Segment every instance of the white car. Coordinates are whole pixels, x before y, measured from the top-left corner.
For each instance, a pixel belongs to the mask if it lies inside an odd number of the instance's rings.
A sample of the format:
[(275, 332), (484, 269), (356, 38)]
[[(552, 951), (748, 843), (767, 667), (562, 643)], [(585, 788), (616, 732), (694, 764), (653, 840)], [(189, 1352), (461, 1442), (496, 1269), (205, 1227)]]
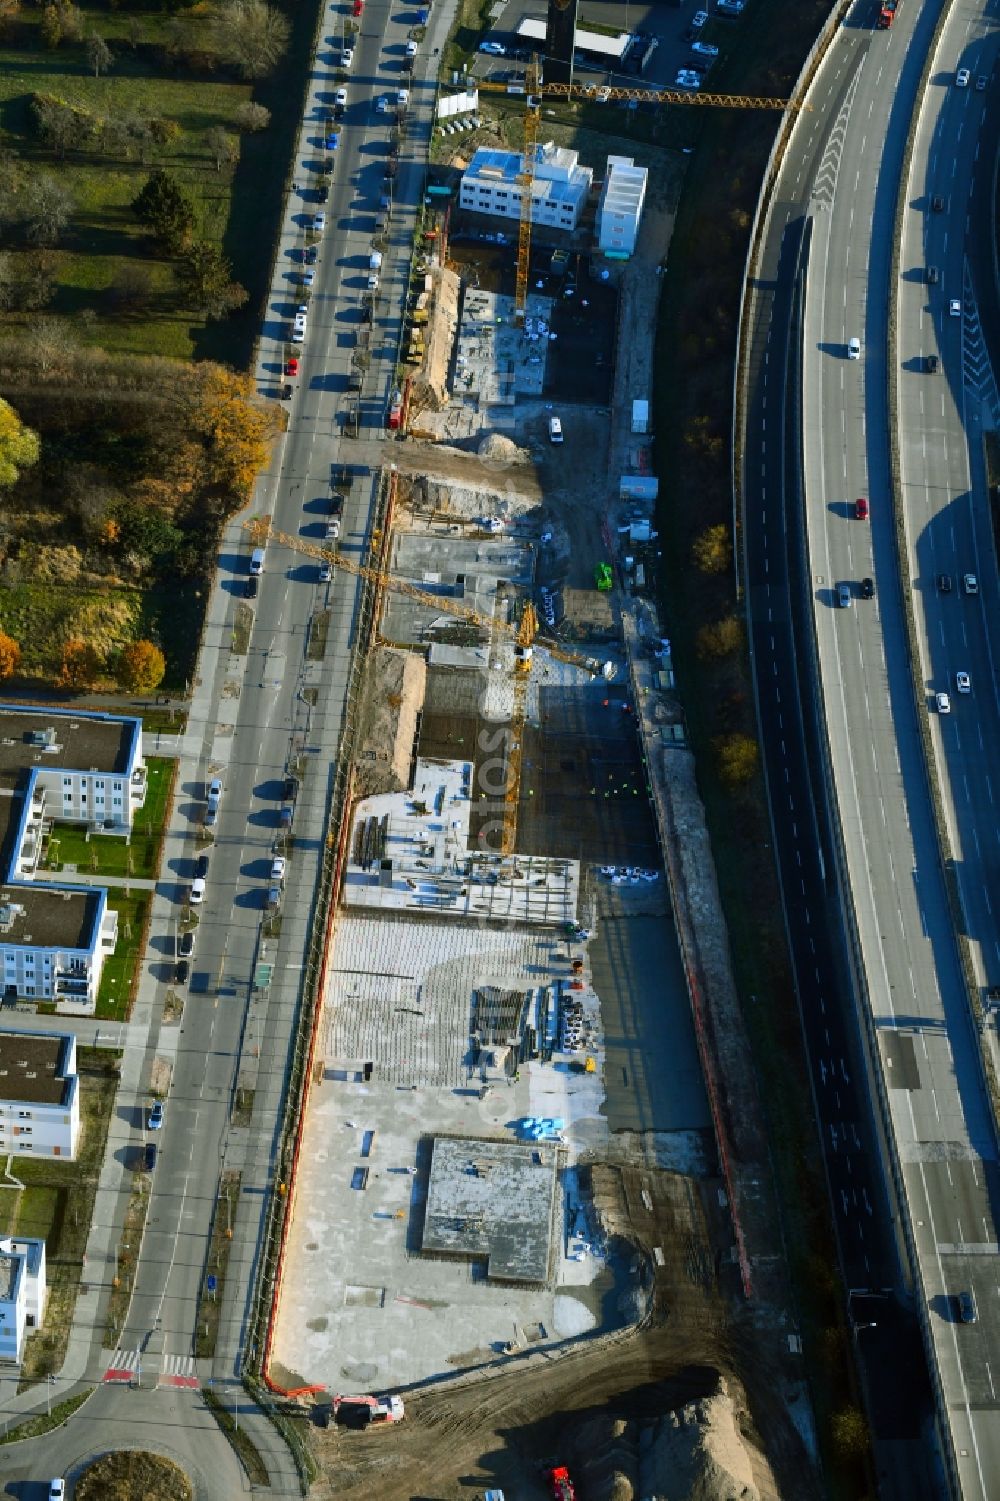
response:
[(293, 326), (290, 338), (290, 342), (294, 344), (303, 344), (306, 336), (306, 328), (304, 323), (300, 324), (298, 322)]
[(951, 710), (950, 697), (946, 692), (939, 692), (935, 694), (935, 705), (938, 713), (942, 715), (949, 714)]
[(506, 52), (505, 46), (499, 42), (489, 41), (484, 41), (479, 46), (478, 50), (482, 53), (497, 56), (504, 56)]
[(334, 105), (335, 109), (346, 109), (347, 105), (347, 92), (345, 88), (340, 88), (335, 92), (334, 99)]
[(50, 1481), (49, 1492), (49, 1501), (63, 1501), (66, 1495), (65, 1484), (65, 1480), (61, 1478), (55, 1478)]
[(209, 807), (218, 807), (223, 791), (223, 784), (221, 778), (213, 778), (209, 784), (207, 794), (207, 800)]
[(677, 74), (674, 81), (676, 87), (696, 90), (700, 88), (701, 84), (701, 77), (696, 71), (687, 69), (680, 69)]
[(961, 68), (957, 70), (955, 78), (956, 86), (960, 88), (965, 88), (969, 86), (971, 74), (969, 68)]
[(404, 108), (407, 106), (409, 97), (409, 91), (406, 89), (398, 89), (396, 101), (398, 108)]
[(709, 18), (706, 10), (698, 10), (692, 18), (691, 27), (695, 30), (700, 30), (706, 25)]
[(344, 69), (349, 69), (353, 66), (354, 54), (353, 49), (349, 47), (345, 47), (340, 54), (340, 66)]
[(272, 861), (270, 876), (271, 881), (283, 881), (286, 867), (286, 861), (283, 857), (275, 856)]
[(856, 337), (849, 338), (847, 349), (847, 358), (851, 360), (860, 360), (861, 348), (860, 339)]
[(962, 671), (956, 672), (956, 689), (961, 694), (967, 694), (971, 693), (971, 680), (968, 672)]
[(388, 96), (384, 95), (376, 96), (374, 104), (376, 113), (384, 113), (388, 111), (390, 103)]
[(595, 101), (603, 104), (609, 102), (611, 95), (611, 91), (609, 87), (601, 87), (597, 89), (595, 96)]
[(563, 441), (563, 433), (560, 417), (553, 416), (548, 419), (548, 434), (550, 443), (555, 444), (561, 444)]
[(313, 286), (315, 279), (315, 269), (310, 267), (305, 270), (301, 273), (301, 283), (306, 286)]
[(370, 292), (377, 292), (379, 288), (379, 276), (377, 272), (373, 271), (369, 273), (367, 280), (367, 290)]
[(713, 44), (700, 41), (691, 43), (691, 51), (701, 56), (712, 58), (718, 57), (719, 52), (719, 47)]
[(202, 903), (204, 899), (206, 888), (206, 880), (202, 877), (198, 877), (192, 883), (190, 891), (190, 901), (191, 905), (197, 905)]
[(326, 214), (323, 212), (317, 212), (313, 217), (312, 226), (313, 230), (318, 233), (322, 233), (325, 231), (326, 219)]
[(962, 312), (962, 306), (961, 299), (954, 298), (949, 300), (949, 314), (953, 317), (960, 317)]
[(332, 581), (333, 573), (333, 565), (328, 561), (321, 564), (319, 574), (319, 580), (323, 583), (328, 583)]
[(966, 595), (978, 595), (978, 583), (977, 576), (972, 573), (966, 573), (963, 577), (963, 590)]
[(413, 40), (407, 40), (405, 53), (408, 58), (415, 58), (418, 51), (417, 43)]

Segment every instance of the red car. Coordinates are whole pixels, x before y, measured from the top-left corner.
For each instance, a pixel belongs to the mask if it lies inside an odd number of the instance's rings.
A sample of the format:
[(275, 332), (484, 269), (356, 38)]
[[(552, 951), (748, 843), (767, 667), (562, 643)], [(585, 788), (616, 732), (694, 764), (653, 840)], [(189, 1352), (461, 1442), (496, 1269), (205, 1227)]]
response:
[(285, 373), (289, 376), (296, 376), (299, 371), (299, 359), (292, 357), (286, 362)]
[(364, 6), (364, 0), (353, 0), (352, 13), (354, 17), (359, 17), (363, 14)]
[(867, 520), (869, 517), (869, 501), (865, 498), (858, 498), (855, 503), (855, 517), (859, 520)]

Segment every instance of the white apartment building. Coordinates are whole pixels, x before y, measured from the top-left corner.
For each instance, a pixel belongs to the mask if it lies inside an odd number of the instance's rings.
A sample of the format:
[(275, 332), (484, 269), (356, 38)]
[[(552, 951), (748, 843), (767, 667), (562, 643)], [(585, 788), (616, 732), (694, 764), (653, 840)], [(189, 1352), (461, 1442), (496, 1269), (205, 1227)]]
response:
[(74, 887), (35, 880), (45, 838), (54, 823), (82, 824), (95, 834), (127, 834), (146, 795), (147, 775), (142, 753), (142, 726), (138, 718), (0, 704), (0, 996), (53, 1001), (64, 1011), (94, 1012), (105, 957), (116, 948), (118, 914), (108, 906), (106, 891), (96, 887)]
[(0, 1032), (0, 1157), (6, 1154), (75, 1159), (80, 1133), (80, 1105), (75, 1036), (36, 1033)]
[(104, 958), (115, 950), (118, 928), (118, 913), (108, 905), (106, 891), (101, 888), (43, 885), (37, 882), (0, 885), (0, 984), (4, 1000), (23, 999), (54, 1002), (63, 1010), (89, 1014), (95, 1010)]
[(608, 156), (606, 173), (597, 211), (596, 228), (598, 247), (601, 251), (630, 256), (635, 250), (647, 186), (647, 169), (636, 166), (632, 158), (621, 156)]
[(46, 1274), (45, 1241), (37, 1238), (0, 1237), (0, 1360), (20, 1363), (26, 1333), (42, 1324), (46, 1301)]
[[(537, 146), (532, 189), (531, 218), (533, 224), (571, 231), (576, 229), (588, 199), (593, 179), (592, 169), (580, 166), (578, 152), (550, 143)], [(461, 177), (460, 204), (463, 209), (519, 221), (521, 213), (521, 190), (517, 180), (523, 170), (524, 158), (522, 154), (479, 148)]]

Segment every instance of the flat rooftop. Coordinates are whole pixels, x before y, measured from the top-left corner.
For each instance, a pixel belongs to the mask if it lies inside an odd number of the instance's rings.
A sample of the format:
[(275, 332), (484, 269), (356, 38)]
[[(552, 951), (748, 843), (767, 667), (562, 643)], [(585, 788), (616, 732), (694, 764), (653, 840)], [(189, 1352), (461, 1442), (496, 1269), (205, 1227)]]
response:
[(573, 860), (506, 856), (473, 846), (470, 836), (473, 762), (417, 758), (411, 791), (378, 795), (359, 801), (350, 846), (351, 852), (342, 897), (346, 906), (379, 908), (383, 911), (433, 913), (457, 918), (538, 923), (551, 927), (575, 921), (579, 900), (579, 864)]
[(18, 1271), (22, 1258), (5, 1251), (0, 1251), (0, 1300), (9, 1302), (14, 1296)]
[(439, 1137), (434, 1139), (421, 1248), (424, 1254), (486, 1260), (489, 1280), (540, 1284), (548, 1281), (551, 1273), (552, 1243), (558, 1173), (558, 1148), (540, 1143), (523, 1143), (467, 1137)]
[(0, 1098), (10, 1101), (60, 1105), (67, 1101), (71, 1086), (66, 1074), (66, 1059), (71, 1039), (60, 1035), (0, 1032)]
[[(529, 544), (503, 539), (468, 539), (410, 532), (395, 536), (390, 568), (392, 573), (453, 604), (461, 603), (490, 620), (497, 608), (497, 590), (503, 582), (529, 587), (533, 572), (534, 548)], [(387, 591), (382, 631), (387, 640), (412, 644), (422, 643), (430, 632), (469, 645), (483, 633), (477, 624), (468, 624), (446, 610), (437, 611), (398, 592)], [(509, 620), (510, 609), (502, 609), (500, 619)]]
[(0, 886), (0, 942), (37, 947), (73, 949), (90, 949), (95, 935), (103, 891), (60, 887), (36, 887), (30, 884)]
[(43, 708), (33, 710), (16, 706), (0, 705), (0, 786), (14, 787), (33, 767), (125, 774), (129, 767), (136, 738), (141, 732), (141, 721), (78, 713), (66, 714)]
[[(575, 50), (593, 54), (610, 59), (619, 60), (623, 57), (631, 39), (629, 31), (621, 31), (612, 36), (589, 30), (584, 26), (577, 25), (575, 36)], [(546, 21), (541, 19), (523, 18), (517, 26), (517, 35), (526, 39), (545, 42), (546, 38)]]

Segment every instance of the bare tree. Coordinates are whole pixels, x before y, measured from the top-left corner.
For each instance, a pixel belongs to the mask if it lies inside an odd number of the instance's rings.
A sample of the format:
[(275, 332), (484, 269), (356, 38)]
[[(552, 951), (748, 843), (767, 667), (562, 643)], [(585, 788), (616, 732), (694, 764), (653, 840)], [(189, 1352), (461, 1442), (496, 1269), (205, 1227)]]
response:
[(44, 374), (63, 364), (68, 356), (77, 349), (77, 344), (70, 326), (63, 320), (55, 318), (41, 318), (33, 330), (32, 341), (32, 350), (39, 367)]
[(93, 33), (87, 38), (86, 50), (89, 63), (96, 77), (110, 68), (113, 58), (111, 51), (102, 37), (98, 33)]
[(36, 244), (53, 245), (57, 243), (71, 216), (75, 205), (72, 194), (62, 182), (50, 174), (42, 173), (30, 181), (25, 194), (26, 226), (28, 238)]
[(252, 101), (246, 101), (236, 110), (235, 121), (239, 129), (250, 132), (257, 132), (267, 129), (271, 121), (271, 112), (264, 106)]
[(215, 36), (220, 53), (226, 62), (235, 67), (244, 78), (253, 79), (263, 77), (274, 68), (286, 48), (291, 28), (285, 17), (261, 0), (226, 0), (215, 17)]
[(17, 285), (17, 269), (14, 256), (9, 251), (2, 251), (0, 255), (0, 311), (9, 311), (14, 305), (16, 299)]
[(7, 225), (19, 219), (22, 213), (23, 173), (18, 160), (11, 151), (1, 151), (0, 156), (0, 232)]
[(138, 311), (147, 306), (150, 299), (152, 288), (152, 280), (149, 270), (143, 266), (127, 262), (119, 268), (109, 294), (115, 308), (124, 311)]
[(214, 126), (206, 132), (205, 139), (206, 144), (214, 160), (217, 172), (221, 172), (222, 167), (232, 159), (232, 151), (234, 140), (230, 133), (221, 126)]

